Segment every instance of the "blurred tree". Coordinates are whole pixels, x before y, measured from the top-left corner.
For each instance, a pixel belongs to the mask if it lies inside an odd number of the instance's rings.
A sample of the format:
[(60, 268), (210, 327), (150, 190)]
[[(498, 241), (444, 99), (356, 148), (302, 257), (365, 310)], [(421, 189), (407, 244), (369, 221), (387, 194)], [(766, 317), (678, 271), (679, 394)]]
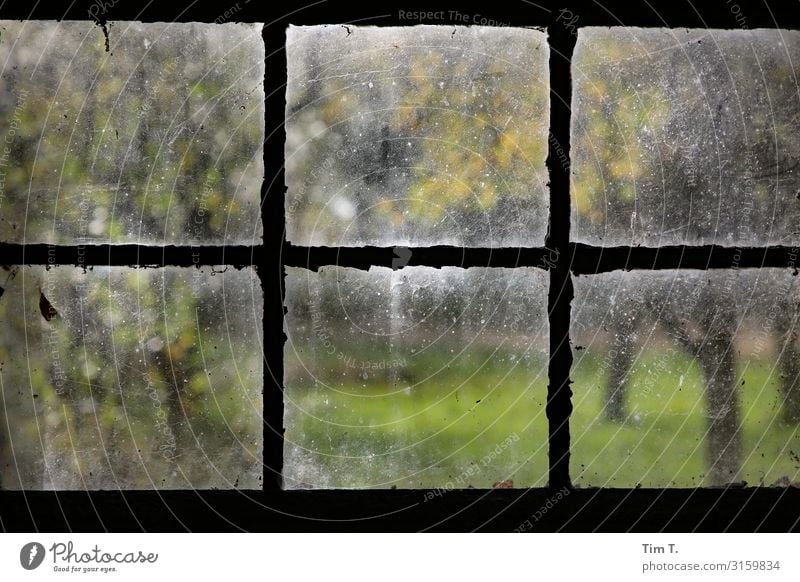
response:
[(263, 47), (259, 27), (241, 24), (205, 25), (198, 23), (120, 23), (110, 27), (112, 52), (106, 52), (103, 32), (91, 22), (27, 22), (0, 22), (0, 59), (5, 64), (0, 76), (0, 124), (10, 151), (4, 188), (0, 195), (0, 240), (16, 242), (144, 242), (181, 244), (248, 241), (260, 234), (260, 190), (263, 177)]
[[(116, 23), (110, 26), (110, 52), (106, 52), (104, 34), (91, 22), (0, 22), (0, 130), (6, 150), (0, 162), (0, 242), (204, 244), (249, 242), (260, 236), (260, 191), (263, 178), (262, 147), (264, 124), (264, 52), (260, 24)], [(262, 316), (250, 273), (213, 274), (197, 270), (59, 269), (25, 267), (0, 298), (0, 354), (3, 403), (0, 412), (0, 486), (8, 488), (148, 488), (257, 486), (261, 463), (261, 356), (252, 322)], [(59, 314), (46, 321), (38, 311), (40, 288)]]
[(542, 33), (535, 30), (422, 27), (399, 29), (292, 27), (288, 37), (289, 80), (287, 91), (287, 238), (301, 244), (463, 244), (469, 246), (542, 245), (547, 222), (546, 170), (548, 102), (546, 39)]
[[(794, 76), (789, 56), (800, 49), (800, 35), (781, 35), (782, 43), (772, 43), (777, 33), (722, 33), (710, 31), (649, 31), (620, 29), (594, 33), (576, 53), (576, 121), (573, 133), (574, 158), (573, 199), (579, 239), (606, 241), (610, 244), (720, 243), (750, 246), (795, 240), (798, 184), (795, 170), (800, 160), (800, 143), (793, 128), (800, 109), (795, 86), (786, 81)], [(691, 314), (699, 336), (694, 341), (682, 332), (682, 345), (700, 362), (707, 384), (709, 483), (720, 484), (738, 480), (741, 447), (734, 349), (735, 314), (729, 309), (740, 300), (733, 291), (711, 286)], [(784, 395), (782, 419), (796, 424), (800, 419), (800, 392), (797, 388), (797, 345), (792, 316), (796, 296), (787, 292), (757, 301), (755, 312), (763, 315), (779, 304), (777, 351)], [(619, 340), (606, 385), (606, 418), (619, 422), (626, 417), (624, 404), (632, 354), (633, 318), (624, 308), (609, 306), (608, 327)], [(642, 303), (659, 307), (660, 324), (673, 334), (679, 327), (669, 310), (668, 296), (673, 290), (644, 285), (633, 293), (643, 293)]]

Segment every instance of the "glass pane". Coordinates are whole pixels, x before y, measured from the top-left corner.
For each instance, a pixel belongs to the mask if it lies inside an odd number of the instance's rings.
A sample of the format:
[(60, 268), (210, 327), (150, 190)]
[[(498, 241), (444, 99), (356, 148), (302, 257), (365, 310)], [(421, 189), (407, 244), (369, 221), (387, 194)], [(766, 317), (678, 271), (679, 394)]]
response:
[(578, 485), (622, 487), (694, 487), (746, 482), (748, 486), (796, 486), (800, 480), (800, 350), (798, 340), (800, 308), (800, 283), (791, 270), (765, 269), (761, 270), (620, 272), (576, 278), (572, 331), (575, 351), (572, 438), (573, 477)]
[(548, 206), (546, 159), (549, 112), (548, 47), (545, 33), (530, 29), (439, 26), (393, 27), (316, 26), (288, 28), (287, 39), (288, 73), (286, 123), (287, 238), (299, 245), (358, 246), (371, 245), (542, 246), (546, 232)]
[(284, 485), (288, 488), (435, 488), (448, 489), (543, 486), (547, 481), (547, 425), (544, 408), (547, 382), (548, 336), (546, 272), (533, 269), (443, 268), (412, 267), (396, 270), (373, 268), (368, 271), (326, 266), (317, 272), (288, 268), (285, 361), (286, 411)]
[(800, 101), (794, 65), (800, 58), (800, 32), (773, 30), (671, 30), (624, 28), (586, 28), (580, 30), (573, 63), (574, 94), (573, 99), (572, 239), (580, 242), (609, 245), (709, 244), (754, 246), (772, 244), (792, 244), (800, 241), (800, 171), (800, 141), (797, 130)]
[(109, 51), (102, 30), (92, 22), (0, 21), (0, 183), (0, 241), (64, 243), (88, 242), (193, 243), (248, 243), (261, 240), (260, 191), (263, 175), (264, 97), (264, 51), (260, 25), (242, 24), (157, 23), (121, 22), (109, 24)]
[(24, 267), (0, 272), (5, 291), (0, 298), (0, 347), (2, 403), (0, 410), (0, 487), (10, 489), (150, 489), (261, 488), (262, 474), (262, 354), (261, 341), (262, 295), (259, 281), (253, 270), (174, 268), (151, 269), (97, 268), (87, 272), (75, 267)]

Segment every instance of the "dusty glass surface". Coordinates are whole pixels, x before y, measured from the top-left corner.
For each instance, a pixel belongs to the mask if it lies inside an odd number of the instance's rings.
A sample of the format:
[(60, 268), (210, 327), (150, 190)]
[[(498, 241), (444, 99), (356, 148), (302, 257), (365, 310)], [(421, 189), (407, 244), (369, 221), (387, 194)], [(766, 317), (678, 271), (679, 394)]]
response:
[(327, 267), (315, 272), (294, 268), (287, 269), (287, 301), (285, 360), (285, 488), (431, 488), (448, 489), (543, 486), (547, 481), (547, 424), (544, 408), (547, 380), (548, 336), (546, 272), (534, 269), (444, 268), (410, 267), (393, 271), (387, 268), (357, 269)]
[(548, 47), (545, 33), (531, 29), (451, 26), (363, 27), (349, 26), (289, 27), (287, 34), (288, 78), (286, 116), (286, 212), (288, 241), (302, 245), (353, 246), (375, 245), (542, 246), (546, 232), (548, 206), (546, 159), (549, 115)]
[(0, 241), (65, 243), (88, 242), (244, 244), (261, 241), (260, 190), (263, 177), (264, 101), (264, 52), (260, 24), (232, 24), (109, 22), (108, 49), (102, 30), (92, 22), (0, 21)]
[(612, 28), (582, 28), (579, 34), (573, 61), (572, 192), (572, 236), (574, 241), (606, 245), (712, 244), (753, 246), (772, 244), (792, 244), (800, 241), (800, 172), (800, 140), (797, 129), (800, 102), (795, 65), (800, 59), (800, 32), (775, 30), (711, 30)]
[(784, 486), (800, 484), (800, 324), (800, 281), (791, 269), (622, 272), (575, 278), (572, 334), (575, 359), (573, 373), (572, 474), (576, 484), (611, 487), (692, 487), (744, 483), (750, 486)]
[(0, 390), (0, 487), (8, 489), (259, 489), (262, 481), (262, 358), (261, 337), (262, 300), (260, 283), (252, 269), (215, 272), (210, 269), (178, 268), (144, 269), (96, 267), (86, 272), (76, 267), (24, 267), (0, 272), (3, 293), (0, 297)]

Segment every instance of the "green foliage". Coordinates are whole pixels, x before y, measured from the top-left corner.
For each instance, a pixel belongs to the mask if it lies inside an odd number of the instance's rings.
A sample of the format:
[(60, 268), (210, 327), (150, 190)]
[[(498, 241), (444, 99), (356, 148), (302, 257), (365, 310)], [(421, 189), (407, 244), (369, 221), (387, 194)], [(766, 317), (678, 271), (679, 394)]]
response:
[(800, 46), (800, 35), (785, 31), (720, 31), (611, 28), (582, 31), (573, 62), (572, 198), (575, 212), (573, 235), (583, 242), (625, 244), (768, 244), (794, 240), (800, 205), (795, 195), (798, 185), (795, 169), (800, 159), (800, 141), (796, 136), (798, 104), (792, 61)]
[(287, 183), (288, 233), (290, 240), (330, 244), (343, 240), (350, 244), (389, 244), (400, 239), (422, 244), (461, 244), (485, 246), (542, 243), (546, 225), (546, 161), (549, 100), (545, 36), (537, 31), (518, 29), (486, 29), (457, 27), (455, 32), (433, 26), (412, 30), (358, 28), (349, 36), (333, 28), (294, 28), (289, 31), (289, 81), (287, 91)]
[(91, 22), (43, 23), (1, 22), (0, 59), (5, 63), (0, 94), (0, 130), (10, 150), (5, 184), (0, 201), (0, 240), (34, 242), (165, 242), (177, 244), (250, 241), (258, 228), (262, 172), (263, 108), (263, 49), (259, 28), (246, 25), (156, 24), (124, 23), (110, 28), (112, 52), (106, 53), (103, 32)]
[[(251, 314), (260, 317), (261, 305), (252, 305), (252, 286), (259, 284), (252, 272), (238, 270), (212, 276), (207, 270), (169, 268), (154, 270), (107, 268), (82, 273), (78, 268), (62, 267), (50, 270), (23, 267), (0, 301), (0, 323), (5, 331), (0, 342), (3, 427), (8, 420), (11, 438), (0, 440), (0, 486), (7, 488), (160, 488), (259, 487), (261, 470), (261, 355)], [(40, 286), (59, 314), (47, 322), (37, 310)]]

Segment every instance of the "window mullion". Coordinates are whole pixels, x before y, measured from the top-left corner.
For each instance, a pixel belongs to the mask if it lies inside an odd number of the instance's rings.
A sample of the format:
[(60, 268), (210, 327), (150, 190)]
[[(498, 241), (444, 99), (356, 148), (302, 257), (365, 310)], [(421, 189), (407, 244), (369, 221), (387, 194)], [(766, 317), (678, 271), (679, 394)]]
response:
[[(265, 177), (261, 194), (261, 211), (264, 228), (264, 256), (259, 263), (259, 273), (264, 294), (264, 317), (262, 323), (264, 354), (263, 436), (264, 490), (268, 493), (276, 494), (280, 492), (283, 463), (283, 426), (284, 406), (283, 383), (283, 347), (286, 336), (284, 332), (284, 249), (286, 245), (286, 223), (284, 209), (284, 166), (275, 167), (274, 161), (283, 159), (285, 131), (267, 131), (268, 138), (264, 142), (263, 152), (265, 169), (275, 168), (275, 175)], [(269, 111), (283, 111), (285, 106), (284, 92), (275, 88), (285, 87), (287, 78), (286, 69), (285, 36), (265, 27), (261, 33), (266, 49), (265, 80), (265, 127), (269, 128), (271, 124)]]
[(569, 236), (570, 224), (570, 140), (571, 60), (576, 41), (575, 30), (557, 24), (547, 29), (550, 48), (550, 127), (547, 164), (550, 180), (550, 219), (547, 246), (551, 249), (552, 263), (548, 304), (550, 331), (550, 345), (549, 380), (546, 411), (549, 424), (549, 483), (551, 488), (559, 488), (570, 484), (569, 467), (570, 447), (569, 419), (572, 409), (570, 382), (570, 371), (572, 356), (569, 339), (570, 308), (573, 292), (570, 270)]

